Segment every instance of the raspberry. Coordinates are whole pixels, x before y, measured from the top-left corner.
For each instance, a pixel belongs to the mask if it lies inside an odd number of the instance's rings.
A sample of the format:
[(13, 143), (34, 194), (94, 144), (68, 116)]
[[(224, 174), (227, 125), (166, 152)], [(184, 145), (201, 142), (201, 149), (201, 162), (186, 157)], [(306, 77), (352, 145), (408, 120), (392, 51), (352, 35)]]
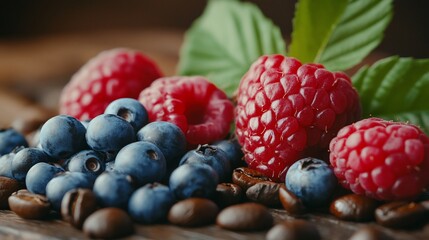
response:
[(114, 100), (121, 98), (137, 98), (142, 89), (150, 85), (152, 81), (162, 76), (161, 72), (155, 63), (138, 51), (127, 49), (118, 48), (104, 51), (99, 54), (86, 63), (81, 69), (72, 76), (71, 80), (64, 88), (60, 97), (60, 113), (72, 116), (81, 120), (86, 120), (91, 119), (104, 112), (108, 104)]
[(335, 174), (342, 185), (346, 188), (350, 189), (357, 194), (363, 194), (381, 200), (393, 200), (412, 199), (422, 192), (425, 187), (429, 184), (429, 138), (417, 127), (410, 124), (387, 121), (379, 118), (368, 118), (360, 121), (341, 129), (338, 134), (330, 143), (330, 161), (334, 169)]
[(234, 115), (234, 108), (232, 102), (227, 98), (226, 94), (205, 78), (200, 76), (192, 77), (182, 77), (177, 76), (161, 78), (155, 81), (147, 88), (141, 92), (139, 99), (148, 111), (150, 121), (160, 120), (173, 123), (180, 127), (185, 134), (189, 148), (200, 144), (211, 143), (217, 140), (223, 139), (228, 134)]
[(297, 59), (278, 55), (261, 56), (243, 77), (238, 88), (236, 112), (236, 135), (245, 155), (245, 160), (251, 168), (258, 170), (275, 181), (283, 181), (289, 167), (300, 158), (310, 157), (327, 159), (327, 149), (331, 140), (340, 128), (359, 119), (361, 111), (359, 97), (350, 80), (344, 73), (332, 73), (319, 64), (302, 64)]

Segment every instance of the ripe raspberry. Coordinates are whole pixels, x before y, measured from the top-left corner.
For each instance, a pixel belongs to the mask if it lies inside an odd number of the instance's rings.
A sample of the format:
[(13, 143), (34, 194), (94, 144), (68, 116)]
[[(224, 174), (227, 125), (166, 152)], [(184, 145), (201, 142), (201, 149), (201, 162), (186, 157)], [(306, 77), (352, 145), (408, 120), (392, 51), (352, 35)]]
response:
[(364, 194), (371, 197), (382, 200), (393, 200), (410, 199), (416, 197), (429, 183), (429, 138), (417, 127), (410, 124), (393, 122), (375, 118), (368, 118), (345, 127), (339, 131), (337, 136), (330, 142), (330, 161), (334, 169), (334, 171), (340, 183), (357, 194)]
[(118, 48), (105, 51), (102, 52), (89, 61), (77, 72), (73, 76), (70, 81), (64, 88), (60, 97), (60, 113), (73, 116), (81, 120), (91, 119), (104, 112), (108, 104), (114, 100), (121, 98), (137, 98), (142, 89), (150, 85), (152, 81), (162, 76), (161, 72), (155, 63), (138, 51)]
[(171, 122), (180, 127), (185, 134), (188, 144), (188, 148), (200, 144), (210, 143), (223, 138), (228, 134), (233, 117), (233, 105), (224, 92), (219, 89), (212, 83), (203, 77), (167, 77), (161, 78), (155, 81), (147, 88), (142, 91), (139, 97), (140, 101), (148, 111), (150, 121), (158, 120)]
[(296, 59), (279, 55), (261, 56), (243, 77), (238, 88), (236, 114), (236, 134), (239, 142), (242, 146), (246, 161), (251, 168), (259, 170), (267, 176), (277, 181), (283, 181), (288, 168), (299, 159), (306, 157), (327, 158), (327, 149), (331, 140), (340, 128), (360, 118), (360, 103), (358, 94), (352, 86), (350, 79), (343, 73), (331, 73), (319, 64), (302, 64)]

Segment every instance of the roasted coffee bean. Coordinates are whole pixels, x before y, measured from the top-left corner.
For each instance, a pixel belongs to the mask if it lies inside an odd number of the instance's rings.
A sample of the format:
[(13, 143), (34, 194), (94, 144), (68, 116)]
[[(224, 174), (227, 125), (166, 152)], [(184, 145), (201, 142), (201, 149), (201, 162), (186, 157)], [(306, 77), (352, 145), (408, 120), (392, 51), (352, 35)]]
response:
[(357, 230), (349, 239), (350, 240), (392, 240), (393, 238), (388, 235), (377, 228), (372, 226), (366, 226)]
[(8, 203), (8, 199), (11, 195), (13, 193), (17, 191), (22, 188), (22, 184), (16, 180), (11, 178), (0, 176), (0, 209), (8, 209), (9, 207)]
[(14, 212), (19, 216), (26, 219), (42, 219), (46, 218), (49, 214), (51, 207), (50, 203), (46, 197), (42, 195), (31, 193), (27, 189), (23, 189), (13, 193), (9, 198), (8, 201), (10, 209)]
[(217, 205), (212, 201), (208, 199), (202, 198), (189, 198), (178, 202), (172, 206), (168, 214), (168, 221), (173, 224), (185, 227), (195, 227), (202, 226), (214, 223), (217, 215), (219, 211)]
[(303, 239), (308, 240), (317, 240), (322, 239), (319, 232), (315, 225), (307, 221), (303, 220), (295, 219), (297, 220), (289, 220), (279, 223), (274, 226), (267, 232), (266, 239), (269, 240), (299, 240)]
[(276, 207), (281, 205), (279, 198), (279, 189), (283, 186), (284, 188), (285, 184), (272, 182), (270, 181), (262, 181), (264, 182), (259, 182), (252, 186), (247, 189), (246, 194), (247, 198), (250, 200), (267, 206)]
[(93, 238), (98, 238), (107, 239), (124, 237), (130, 235), (134, 233), (134, 226), (132, 221), (128, 214), (124, 210), (117, 208), (103, 208), (92, 213), (84, 222), (83, 227), (83, 231), (88, 237)]
[(369, 221), (374, 219), (374, 213), (379, 204), (377, 200), (361, 195), (353, 194), (349, 194), (338, 198), (332, 202), (330, 206), (330, 210), (331, 214), (340, 219), (350, 221), (356, 221), (360, 222), (365, 221)]
[(240, 203), (243, 201), (244, 195), (243, 191), (239, 185), (232, 183), (221, 183), (217, 185), (215, 196), (215, 201), (217, 205), (221, 208), (225, 208), (225, 207)]
[(258, 171), (256, 170), (245, 167), (240, 167), (242, 168), (238, 168), (234, 169), (232, 179), (233, 183), (237, 184), (238, 185), (245, 191), (250, 187), (254, 185), (259, 182), (266, 181), (270, 181), (270, 179)]
[(98, 207), (97, 202), (95, 195), (91, 190), (87, 189), (75, 189), (70, 191), (65, 194), (62, 200), (61, 209), (61, 213), (63, 220), (69, 223), (73, 226), (80, 229), (84, 222), (87, 217), (97, 210)]
[(284, 186), (282, 186), (279, 190), (279, 199), (283, 207), (289, 214), (294, 215), (298, 215), (302, 214), (306, 212), (306, 208), (302, 202), (295, 194), (290, 191)]
[(265, 206), (261, 204), (255, 203), (244, 203), (230, 206), (222, 210), (217, 216), (216, 223), (219, 227), (235, 231), (252, 231), (263, 230), (267, 229), (271, 227), (273, 223), (273, 217)]
[(421, 204), (414, 202), (410, 202), (400, 201), (398, 202), (393, 202), (382, 205), (376, 209), (375, 213), (376, 221), (381, 225), (392, 228), (415, 228), (420, 226), (424, 223), (426, 218), (428, 214), (428, 210)]

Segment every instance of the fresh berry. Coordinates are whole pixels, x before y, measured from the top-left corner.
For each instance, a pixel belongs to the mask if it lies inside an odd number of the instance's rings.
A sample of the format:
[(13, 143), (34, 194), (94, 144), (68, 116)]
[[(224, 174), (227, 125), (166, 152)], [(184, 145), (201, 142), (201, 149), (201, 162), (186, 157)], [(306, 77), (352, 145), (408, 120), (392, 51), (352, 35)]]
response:
[(95, 182), (93, 187), (93, 191), (99, 204), (103, 207), (116, 207), (125, 209), (127, 208), (129, 199), (134, 190), (134, 183), (131, 178), (127, 175), (113, 171), (109, 172), (105, 172), (98, 176)]
[(25, 181), (27, 189), (32, 193), (44, 195), (46, 194), (46, 186), (50, 180), (56, 176), (56, 175), (61, 173), (65, 171), (64, 169), (55, 165), (44, 162), (39, 162), (30, 168), (26, 176)]
[(20, 146), (27, 147), (28, 147), (28, 143), (23, 135), (12, 128), (8, 128), (6, 129), (0, 129), (0, 156), (10, 153), (15, 148)]
[(113, 114), (121, 117), (128, 121), (134, 128), (135, 132), (139, 131), (142, 127), (148, 123), (148, 115), (147, 111), (144, 107), (138, 100), (130, 98), (120, 98), (110, 103), (105, 110), (104, 114)]
[(101, 114), (90, 121), (87, 130), (86, 135), (86, 139), (88, 144), (92, 149), (97, 151), (101, 151), (115, 155), (120, 149), (130, 143), (135, 141), (136, 138), (134, 129), (130, 123), (124, 119), (116, 115), (110, 114)]
[(51, 160), (52, 160), (42, 149), (36, 148), (24, 148), (16, 154), (12, 160), (12, 163), (11, 168), (14, 179), (24, 183), (27, 173), (31, 167), (38, 163), (43, 162), (47, 162)]
[(129, 201), (128, 207), (128, 211), (131, 217), (138, 222), (148, 224), (164, 222), (167, 218), (169, 210), (176, 200), (174, 196), (168, 187), (164, 185), (156, 183), (148, 184), (136, 190), (132, 195)]
[(411, 124), (388, 121), (377, 118), (368, 118), (345, 127), (340, 130), (335, 138), (331, 141), (330, 148), (330, 162), (339, 181), (345, 188), (350, 189), (357, 194), (363, 194), (381, 200), (392, 200), (411, 199), (422, 193), (423, 189), (427, 187), (429, 183), (429, 138), (417, 127)]
[(84, 150), (77, 153), (70, 158), (66, 162), (66, 166), (65, 166), (68, 171), (75, 172), (81, 172), (92, 175), (96, 177), (105, 171), (105, 167), (106, 155), (101, 152), (99, 152), (92, 150)]
[(353, 87), (350, 79), (343, 73), (338, 72), (332, 73), (319, 64), (303, 64), (296, 59), (279, 55), (261, 56), (250, 68), (241, 81), (237, 92), (236, 121), (236, 135), (245, 155), (245, 160), (251, 168), (256, 169), (272, 179), (278, 181), (283, 181), (289, 167), (299, 159), (306, 157), (318, 157), (324, 159), (331, 139), (335, 136), (340, 128), (359, 119), (361, 112), (359, 96), (357, 92)]
[(231, 139), (223, 140), (222, 140), (214, 142), (212, 145), (224, 151), (230, 163), (231, 167), (231, 169), (233, 169), (244, 166), (246, 164), (243, 160), (243, 153), (241, 149), (241, 147), (236, 138)]
[(190, 148), (199, 144), (211, 143), (217, 140), (223, 139), (228, 134), (233, 116), (233, 105), (224, 92), (219, 89), (204, 77), (197, 76), (195, 77), (169, 77), (161, 78), (153, 82), (151, 86), (143, 90), (140, 95), (139, 99), (149, 112), (149, 118), (150, 122), (157, 120), (171, 122), (180, 127), (185, 134), (188, 144)]
[(65, 115), (58, 115), (51, 118), (44, 123), (40, 131), (39, 141), (42, 149), (50, 156), (58, 160), (66, 159), (78, 152), (87, 148), (86, 140), (85, 139), (86, 129), (80, 121), (73, 117)]
[(113, 101), (120, 98), (132, 98), (136, 99), (141, 91), (145, 88), (150, 85), (152, 81), (162, 76), (162, 73), (154, 62), (140, 52), (134, 50), (118, 48), (104, 51), (99, 54), (89, 61), (77, 72), (72, 77), (70, 81), (64, 88), (60, 97), (60, 113), (70, 115), (82, 120), (91, 119), (103, 113), (108, 104)]
[(1, 176), (14, 179), (12, 171), (12, 161), (14, 157), (17, 153), (23, 149), (25, 149), (25, 147), (17, 147), (9, 153), (4, 155), (0, 156), (0, 176)]
[(285, 183), (288, 190), (295, 194), (307, 207), (319, 207), (327, 204), (333, 193), (337, 185), (337, 181), (334, 172), (326, 162), (322, 160), (309, 157), (299, 160), (291, 165), (286, 175)]

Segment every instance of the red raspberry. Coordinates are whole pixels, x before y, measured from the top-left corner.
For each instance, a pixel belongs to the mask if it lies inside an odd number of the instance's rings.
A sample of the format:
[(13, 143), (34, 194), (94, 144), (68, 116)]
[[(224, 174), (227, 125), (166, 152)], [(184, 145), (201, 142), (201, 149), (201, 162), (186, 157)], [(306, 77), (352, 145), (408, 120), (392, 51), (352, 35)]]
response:
[(425, 187), (429, 184), (429, 138), (417, 127), (410, 124), (393, 122), (375, 118), (368, 118), (345, 127), (339, 131), (337, 136), (330, 142), (330, 161), (334, 169), (334, 171), (340, 183), (357, 194), (363, 194), (381, 200), (391, 200), (412, 199), (422, 192)]
[(283, 181), (288, 168), (300, 158), (308, 157), (327, 158), (327, 149), (331, 140), (340, 128), (360, 118), (360, 103), (358, 94), (352, 86), (350, 79), (343, 73), (331, 73), (319, 64), (302, 64), (296, 59), (279, 55), (261, 56), (251, 67), (240, 82), (237, 98), (236, 117), (236, 133), (239, 142), (242, 146), (246, 161), (251, 168), (256, 169), (276, 181)]
[(167, 77), (161, 78), (155, 81), (147, 88), (142, 91), (139, 97), (140, 101), (148, 111), (150, 121), (158, 120), (172, 122), (181, 128), (185, 134), (189, 148), (199, 144), (211, 143), (214, 141), (222, 139), (228, 134), (234, 114), (233, 105), (224, 92), (219, 89), (212, 83), (203, 77), (177, 77)]
[(99, 54), (86, 63), (81, 69), (72, 76), (71, 80), (64, 88), (61, 94), (60, 101), (60, 113), (70, 115), (81, 120), (91, 119), (102, 113), (110, 102), (119, 98), (137, 98), (142, 89), (150, 85), (152, 81), (162, 76), (161, 72), (155, 63), (150, 59), (139, 52), (134, 50), (118, 48), (104, 51)]

